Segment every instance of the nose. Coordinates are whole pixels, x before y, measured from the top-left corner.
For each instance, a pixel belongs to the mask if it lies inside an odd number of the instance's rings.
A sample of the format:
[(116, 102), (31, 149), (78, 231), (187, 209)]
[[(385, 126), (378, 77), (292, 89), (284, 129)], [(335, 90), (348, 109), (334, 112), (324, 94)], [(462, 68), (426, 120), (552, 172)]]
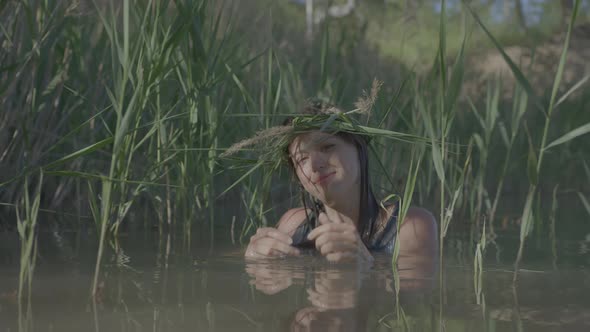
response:
[(309, 159), (310, 157), (310, 162), (311, 168), (313, 172), (318, 172), (325, 168), (326, 163), (326, 159), (324, 155), (320, 152), (315, 152), (315, 151), (310, 154)]

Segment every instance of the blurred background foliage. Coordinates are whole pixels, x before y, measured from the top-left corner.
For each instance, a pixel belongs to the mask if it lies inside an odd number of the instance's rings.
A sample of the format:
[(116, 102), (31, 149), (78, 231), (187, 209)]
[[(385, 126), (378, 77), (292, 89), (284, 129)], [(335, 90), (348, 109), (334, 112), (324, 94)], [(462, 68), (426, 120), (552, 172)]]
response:
[[(296, 204), (296, 192), (287, 172), (268, 174), (240, 160), (222, 160), (218, 155), (231, 144), (281, 122), (285, 114), (296, 112), (307, 97), (321, 97), (349, 110), (375, 78), (384, 82), (369, 123), (388, 129), (445, 139), (451, 144), (443, 157), (449, 181), (441, 192), (453, 194), (464, 177), (456, 207), (468, 224), (491, 214), (497, 187), (500, 193), (499, 216), (502, 225), (517, 221), (529, 181), (526, 170), (531, 154), (537, 155), (546, 117), (530, 103), (492, 42), (464, 7), (468, 2), (531, 83), (541, 102), (548, 103), (574, 2), (566, 0), (447, 0), (444, 32), (441, 36), (441, 0), (354, 0), (330, 1), (282, 0), (218, 1), (202, 0), (97, 2), (28, 0), (0, 3), (0, 221), (1, 228), (12, 229), (16, 226), (15, 210), (23, 208), (26, 185), (32, 193), (42, 177), (40, 208), (57, 225), (75, 226), (95, 223), (100, 232), (119, 234), (119, 225), (162, 229), (180, 225), (189, 240), (193, 224), (207, 226), (208, 232), (198, 232), (199, 236), (214, 237), (215, 226), (230, 227), (243, 236), (260, 224), (272, 224), (287, 206)], [(590, 73), (590, 1), (581, 1), (558, 97), (567, 96), (557, 107), (548, 134), (550, 142), (589, 122), (587, 77)], [(581, 136), (549, 150), (539, 180), (539, 217), (557, 183), (560, 197), (573, 203), (582, 216), (590, 181), (587, 136)], [(377, 145), (385, 171), (378, 169), (375, 182), (381, 195), (403, 192), (413, 147), (385, 140)], [(450, 70), (461, 67), (462, 79), (453, 85), (461, 92), (449, 113), (449, 122), (441, 123), (437, 134), (427, 132), (424, 115), (418, 114), (418, 103), (424, 103), (426, 112), (436, 119), (441, 92), (436, 83), (442, 74), (437, 62)], [(416, 203), (442, 212), (440, 187), (430, 154), (425, 155), (416, 186)], [(473, 161), (464, 169), (468, 145), (473, 145)], [(437, 61), (443, 35), (445, 61)], [(464, 62), (456, 64), (464, 40)]]

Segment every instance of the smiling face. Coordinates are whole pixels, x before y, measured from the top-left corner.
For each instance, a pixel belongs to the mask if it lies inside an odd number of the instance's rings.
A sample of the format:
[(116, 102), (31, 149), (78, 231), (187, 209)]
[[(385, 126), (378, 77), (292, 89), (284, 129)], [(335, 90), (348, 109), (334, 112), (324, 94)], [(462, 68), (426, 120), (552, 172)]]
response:
[(298, 178), (305, 190), (325, 204), (330, 206), (344, 202), (348, 199), (357, 199), (360, 187), (360, 166), (357, 148), (354, 144), (338, 136), (318, 131), (314, 131), (297, 136), (289, 146), (289, 153)]

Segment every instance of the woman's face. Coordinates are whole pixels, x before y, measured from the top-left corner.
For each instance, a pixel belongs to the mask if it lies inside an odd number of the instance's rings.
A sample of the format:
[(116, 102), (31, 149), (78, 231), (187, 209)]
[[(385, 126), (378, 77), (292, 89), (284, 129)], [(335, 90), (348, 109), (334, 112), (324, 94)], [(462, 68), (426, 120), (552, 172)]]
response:
[(304, 189), (325, 204), (331, 205), (356, 196), (359, 191), (360, 175), (360, 165), (356, 146), (338, 136), (318, 131), (314, 131), (297, 136), (289, 146), (289, 153), (296, 171), (297, 176)]

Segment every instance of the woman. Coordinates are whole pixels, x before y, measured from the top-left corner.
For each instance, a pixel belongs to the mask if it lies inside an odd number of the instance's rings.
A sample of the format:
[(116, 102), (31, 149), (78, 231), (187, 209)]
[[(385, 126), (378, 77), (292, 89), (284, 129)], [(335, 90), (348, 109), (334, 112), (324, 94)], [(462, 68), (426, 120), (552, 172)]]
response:
[[(398, 213), (398, 205), (383, 206), (377, 203), (370, 186), (366, 136), (349, 132), (337, 131), (326, 131), (324, 126), (298, 133), (289, 143), (286, 151), (288, 163), (295, 174), (303, 190), (310, 195), (312, 204), (308, 205), (304, 198), (302, 207), (291, 209), (280, 218), (276, 228), (270, 227), (259, 228), (251, 239), (244, 255), (249, 258), (281, 257), (287, 255), (299, 255), (301, 247), (312, 246), (330, 262), (354, 261), (373, 262), (372, 251), (384, 251), (392, 253), (395, 240), (400, 242), (400, 254), (413, 256), (434, 257), (438, 248), (436, 222), (430, 213), (423, 209), (410, 208), (398, 231), (397, 219)], [(316, 104), (306, 107), (305, 113), (316, 114), (342, 112), (334, 108)], [(331, 116), (331, 122), (338, 117)]]

